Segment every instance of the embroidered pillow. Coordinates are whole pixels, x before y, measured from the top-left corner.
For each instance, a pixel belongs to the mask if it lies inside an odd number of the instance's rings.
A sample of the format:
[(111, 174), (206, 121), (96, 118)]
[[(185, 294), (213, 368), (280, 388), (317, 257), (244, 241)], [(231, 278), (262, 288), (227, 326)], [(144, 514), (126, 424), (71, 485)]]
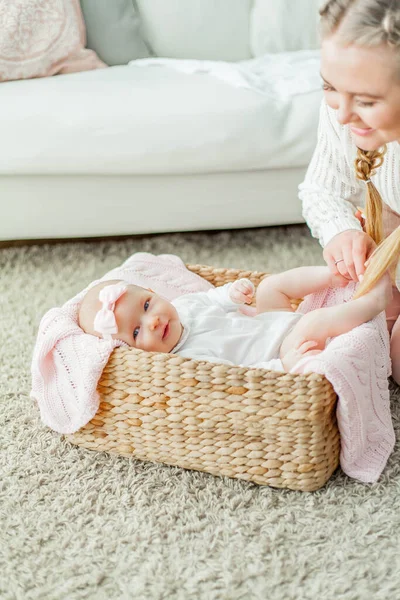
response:
[(85, 49), (86, 37), (85, 27), (79, 0), (14, 0), (10, 2), (0, 2), (0, 81), (34, 78), (94, 69), (106, 66), (92, 50)]

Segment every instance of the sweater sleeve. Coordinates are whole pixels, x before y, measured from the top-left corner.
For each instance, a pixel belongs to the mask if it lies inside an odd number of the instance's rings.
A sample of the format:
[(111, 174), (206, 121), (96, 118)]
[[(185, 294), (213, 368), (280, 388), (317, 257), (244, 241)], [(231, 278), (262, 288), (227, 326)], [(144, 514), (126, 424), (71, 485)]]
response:
[(318, 131), (318, 141), (304, 181), (299, 187), (299, 196), (303, 206), (303, 215), (310, 229), (313, 236), (318, 238), (323, 248), (337, 234), (349, 229), (361, 230), (361, 226), (355, 215), (355, 207), (363, 201), (363, 184), (357, 180), (353, 167), (348, 158), (353, 148), (353, 144), (348, 130), (337, 122), (335, 111), (329, 108), (323, 99), (320, 111), (320, 117)]
[(216, 305), (226, 312), (238, 309), (240, 305), (236, 303), (230, 298), (229, 294), (232, 282), (219, 286), (218, 286), (209, 290), (210, 291), (204, 292), (196, 293), (196, 297), (197, 301), (203, 305), (207, 305), (209, 306)]

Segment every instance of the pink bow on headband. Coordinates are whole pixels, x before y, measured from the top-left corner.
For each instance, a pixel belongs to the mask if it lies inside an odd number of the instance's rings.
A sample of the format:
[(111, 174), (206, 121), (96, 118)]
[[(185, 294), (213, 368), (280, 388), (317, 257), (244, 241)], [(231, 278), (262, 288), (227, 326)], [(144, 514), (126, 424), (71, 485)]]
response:
[(97, 313), (94, 320), (94, 330), (102, 334), (104, 339), (112, 339), (112, 334), (118, 333), (118, 328), (115, 317), (114, 312), (116, 302), (127, 290), (127, 285), (123, 283), (117, 283), (104, 287), (99, 293), (99, 299), (102, 304), (102, 308)]

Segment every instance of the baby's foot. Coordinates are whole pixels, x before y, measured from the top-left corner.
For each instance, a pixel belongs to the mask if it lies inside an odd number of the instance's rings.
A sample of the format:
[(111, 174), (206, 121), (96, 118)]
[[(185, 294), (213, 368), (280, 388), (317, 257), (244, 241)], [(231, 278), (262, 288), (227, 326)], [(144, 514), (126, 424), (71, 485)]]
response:
[(290, 372), (299, 361), (305, 357), (314, 356), (321, 353), (322, 349), (317, 349), (318, 343), (319, 342), (311, 340), (302, 343), (298, 348), (291, 348), (285, 355), (281, 357), (282, 364), (286, 372)]

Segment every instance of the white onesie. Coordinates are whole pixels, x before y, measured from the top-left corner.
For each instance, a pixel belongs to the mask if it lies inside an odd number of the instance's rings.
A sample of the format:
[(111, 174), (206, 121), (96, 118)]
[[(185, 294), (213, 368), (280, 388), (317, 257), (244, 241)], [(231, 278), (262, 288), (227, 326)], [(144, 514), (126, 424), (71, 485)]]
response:
[(240, 306), (232, 301), (229, 296), (229, 291), (232, 284), (229, 283), (206, 292), (187, 294), (176, 299), (172, 303), (177, 311), (184, 329), (182, 336), (172, 352), (188, 358), (232, 365), (262, 368), (280, 371), (284, 371), (282, 363), (279, 358), (279, 350), (284, 338), (303, 315), (297, 312), (283, 311), (271, 311), (252, 316), (246, 315), (239, 311)]

